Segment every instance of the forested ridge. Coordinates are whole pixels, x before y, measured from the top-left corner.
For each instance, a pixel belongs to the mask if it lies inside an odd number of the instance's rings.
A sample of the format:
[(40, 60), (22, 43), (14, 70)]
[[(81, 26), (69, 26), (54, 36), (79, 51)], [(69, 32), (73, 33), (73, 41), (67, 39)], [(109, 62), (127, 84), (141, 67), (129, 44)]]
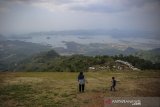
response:
[(152, 63), (151, 61), (147, 61), (131, 55), (127, 56), (120, 55), (112, 56), (106, 56), (108, 55), (100, 56), (89, 56), (79, 55), (65, 56), (61, 56), (53, 50), (49, 50), (51, 51), (41, 53), (28, 58), (18, 63), (10, 68), (11, 71), (49, 71), (53, 72), (55, 71), (62, 72), (67, 71), (71, 72), (88, 71), (88, 69), (89, 67), (98, 65), (101, 66), (109, 66), (111, 70), (115, 68), (112, 67), (115, 65), (115, 61), (117, 60), (121, 60), (126, 61), (130, 63), (134, 66), (142, 70), (149, 69), (160, 69), (160, 63)]

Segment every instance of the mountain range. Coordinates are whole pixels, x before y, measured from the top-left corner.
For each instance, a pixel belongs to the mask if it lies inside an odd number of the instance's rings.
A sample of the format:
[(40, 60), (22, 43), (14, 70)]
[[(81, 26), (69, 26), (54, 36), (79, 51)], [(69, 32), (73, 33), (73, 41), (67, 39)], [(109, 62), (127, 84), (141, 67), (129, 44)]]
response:
[(16, 40), (9, 40), (5, 37), (1, 35), (0, 36), (0, 70), (6, 71), (5, 70), (5, 68), (12, 68), (12, 66), (17, 64), (19, 62), (27, 58), (29, 58), (33, 56), (37, 56), (40, 53), (47, 52), (52, 49), (53, 49), (58, 53), (63, 56), (63, 55), (68, 56), (77, 54), (81, 54), (87, 56), (107, 55), (112, 56), (119, 55), (121, 54), (126, 56), (131, 55), (147, 60), (151, 61), (154, 63), (160, 63), (160, 48), (158, 48), (150, 50), (144, 50), (136, 49), (131, 47), (121, 48), (121, 46), (112, 44), (95, 43), (85, 44), (79, 44), (81, 43), (63, 41), (63, 43), (67, 46), (65, 47), (55, 47), (55, 48), (36, 43), (27, 42)]

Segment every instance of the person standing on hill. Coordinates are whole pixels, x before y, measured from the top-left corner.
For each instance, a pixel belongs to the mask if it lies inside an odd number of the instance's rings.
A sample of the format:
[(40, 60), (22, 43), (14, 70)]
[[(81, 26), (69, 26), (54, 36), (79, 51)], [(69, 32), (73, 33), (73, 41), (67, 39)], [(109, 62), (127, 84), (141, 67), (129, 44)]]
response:
[(79, 92), (84, 92), (85, 86), (85, 78), (83, 74), (83, 72), (80, 72), (78, 76), (79, 88)]
[(112, 91), (112, 88), (114, 92), (115, 90), (116, 82), (115, 77), (112, 77), (112, 82), (111, 80), (112, 84), (110, 91)]

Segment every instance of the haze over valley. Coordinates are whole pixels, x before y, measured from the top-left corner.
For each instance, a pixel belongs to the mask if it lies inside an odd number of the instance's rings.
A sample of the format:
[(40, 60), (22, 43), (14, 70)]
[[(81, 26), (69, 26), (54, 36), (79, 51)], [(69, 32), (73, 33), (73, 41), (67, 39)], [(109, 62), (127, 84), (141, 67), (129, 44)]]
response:
[(8, 39), (13, 40), (18, 40), (27, 42), (38, 43), (45, 45), (49, 45), (53, 47), (53, 48), (62, 47), (67, 48), (67, 43), (72, 42), (73, 42), (84, 45), (95, 44), (104, 44), (109, 45), (114, 48), (116, 48), (122, 50), (126, 49), (126, 48), (130, 47), (138, 49), (147, 50), (151, 49), (158, 48), (160, 47), (159, 33), (149, 32), (132, 31), (114, 30), (70, 30), (68, 31), (57, 31), (43, 32), (39, 32), (26, 34), (16, 35), (12, 35), (8, 36)]

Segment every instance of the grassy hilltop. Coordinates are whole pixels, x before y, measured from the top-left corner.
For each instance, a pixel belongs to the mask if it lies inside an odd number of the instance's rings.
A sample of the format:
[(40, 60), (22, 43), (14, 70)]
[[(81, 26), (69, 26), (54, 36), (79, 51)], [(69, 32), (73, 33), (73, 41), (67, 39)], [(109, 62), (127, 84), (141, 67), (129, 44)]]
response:
[[(140, 97), (152, 96), (150, 97), (156, 96), (160, 97), (160, 92), (159, 94), (160, 86), (160, 71), (121, 71), (117, 72), (111, 71), (113, 72), (107, 71), (108, 72), (102, 71), (97, 72), (86, 72), (85, 75), (88, 81), (88, 84), (86, 84), (86, 89), (85, 93), (79, 93), (78, 90), (77, 75), (79, 74), (76, 72), (0, 72), (0, 107), (13, 107), (17, 106), (30, 107), (49, 107), (47, 106), (54, 107), (103, 107), (103, 101), (104, 97), (135, 97), (142, 96)], [(111, 81), (111, 77), (114, 76), (119, 82), (117, 83), (116, 92), (109, 92)]]

